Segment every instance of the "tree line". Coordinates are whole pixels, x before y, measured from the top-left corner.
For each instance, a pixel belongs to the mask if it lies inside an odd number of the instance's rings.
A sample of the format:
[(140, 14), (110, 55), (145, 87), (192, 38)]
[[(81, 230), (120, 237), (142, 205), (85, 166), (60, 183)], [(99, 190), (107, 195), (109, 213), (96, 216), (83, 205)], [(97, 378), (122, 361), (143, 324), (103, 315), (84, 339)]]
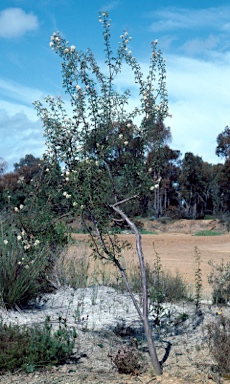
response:
[[(152, 180), (152, 188), (140, 194), (139, 199), (135, 202), (129, 202), (128, 207), (129, 214), (133, 216), (148, 216), (158, 218), (165, 216), (176, 218), (201, 219), (208, 215), (215, 216), (227, 215), (230, 209), (230, 130), (228, 126), (218, 135), (217, 140), (216, 154), (224, 159), (224, 163), (214, 164), (203, 161), (201, 157), (190, 152), (185, 153), (183, 159), (179, 150), (172, 149), (169, 145), (171, 137), (170, 128), (165, 126), (161, 120), (153, 125), (152, 135), (149, 139), (148, 154), (144, 157), (140, 142), (134, 134), (135, 126), (131, 124), (124, 127), (114, 124), (110, 133), (108, 131), (103, 137), (103, 131), (100, 140), (94, 131), (90, 132), (87, 142), (87, 151), (96, 156), (98, 146), (109, 140), (109, 135), (119, 134), (122, 139), (124, 134), (128, 145), (112, 148), (109, 162), (115, 166), (121, 188), (121, 198), (123, 189), (132, 188), (136, 183), (138, 176), (138, 170), (130, 169), (130, 176), (128, 180), (122, 178), (122, 169), (130, 158), (135, 158), (135, 164), (140, 163), (145, 167), (146, 173)], [(3, 209), (10, 198), (14, 205), (24, 204), (26, 188), (30, 189), (31, 182), (40, 176), (44, 170), (44, 163), (38, 158), (29, 153), (16, 164), (12, 172), (6, 173), (7, 164), (2, 157), (0, 161), (0, 208)], [(48, 184), (42, 185), (44, 197), (49, 195), (51, 189), (63, 182), (60, 165), (57, 161), (54, 165), (48, 164), (50, 171), (53, 175)], [(68, 206), (64, 197), (59, 198), (59, 206), (54, 204), (54, 209), (59, 215), (66, 213)], [(71, 159), (69, 166), (74, 166)]]

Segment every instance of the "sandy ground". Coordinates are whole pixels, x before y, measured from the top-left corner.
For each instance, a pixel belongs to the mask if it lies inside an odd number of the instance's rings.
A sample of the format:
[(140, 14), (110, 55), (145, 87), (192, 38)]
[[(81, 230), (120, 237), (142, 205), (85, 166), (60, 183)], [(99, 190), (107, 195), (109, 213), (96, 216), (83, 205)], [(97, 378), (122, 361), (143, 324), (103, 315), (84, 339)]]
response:
[[(112, 367), (108, 354), (112, 349), (116, 349), (122, 342), (121, 338), (116, 338), (111, 330), (111, 326), (124, 318), (135, 324), (136, 315), (129, 303), (129, 298), (118, 293), (112, 293), (111, 288), (100, 287), (97, 291), (93, 285), (89, 288), (75, 291), (59, 291), (53, 296), (48, 294), (49, 298), (44, 300), (44, 308), (39, 310), (30, 310), (19, 312), (9, 312), (2, 314), (4, 318), (14, 322), (20, 320), (20, 324), (30, 324), (37, 321), (42, 322), (47, 314), (54, 317), (61, 313), (67, 314), (71, 325), (75, 309), (83, 302), (80, 322), (78, 326), (78, 346), (77, 356), (82, 356), (79, 361), (27, 375), (20, 372), (0, 376), (0, 383), (5, 384), (46, 384), (60, 383), (65, 384), (103, 384), (160, 383), (164, 384), (211, 383), (220, 383), (227, 382), (214, 376), (211, 369), (213, 362), (208, 352), (204, 336), (204, 327), (206, 323), (217, 319), (218, 308), (202, 304), (202, 311), (204, 315), (200, 320), (194, 313), (194, 304), (190, 303), (186, 308), (182, 305), (181, 309), (182, 313), (189, 313), (189, 319), (184, 323), (170, 323), (169, 329), (154, 330), (158, 351), (162, 359), (167, 343), (171, 346), (170, 353), (164, 365), (164, 375), (157, 378), (151, 375), (151, 367), (147, 364), (146, 369), (137, 376), (121, 375)], [(146, 262), (153, 264), (157, 252), (160, 257), (163, 268), (174, 273), (180, 272), (191, 285), (191, 290), (194, 282), (195, 263), (194, 259), (196, 247), (200, 253), (203, 287), (203, 299), (210, 299), (211, 288), (208, 283), (207, 277), (212, 270), (207, 261), (211, 260), (216, 264), (230, 261), (230, 234), (226, 233), (219, 236), (208, 236), (202, 237), (194, 236), (195, 232), (204, 229), (219, 229), (217, 224), (211, 221), (203, 223), (180, 221), (179, 223), (169, 226), (157, 226), (155, 222), (149, 223), (147, 229), (156, 230), (158, 234), (142, 235), (144, 253)], [(74, 234), (75, 243), (69, 247), (68, 257), (80, 257), (89, 255), (90, 251), (87, 245), (87, 236), (80, 234)], [(125, 265), (129, 268), (137, 263), (137, 256), (135, 252), (135, 237), (130, 234), (124, 234), (119, 237), (132, 243), (132, 249), (125, 251), (122, 257)], [(107, 266), (96, 265), (90, 257), (90, 272), (100, 272), (105, 278)], [(85, 326), (85, 314), (89, 315), (88, 330), (84, 330)], [(141, 343), (139, 349), (147, 356), (145, 345)], [(178, 307), (175, 312), (176, 319), (179, 315)], [(229, 317), (229, 307), (224, 310)]]
[[(201, 264), (203, 291), (203, 299), (210, 298), (211, 288), (208, 282), (208, 277), (212, 269), (209, 263), (210, 259), (214, 264), (219, 264), (223, 261), (225, 263), (230, 261), (230, 234), (225, 234), (218, 236), (195, 236), (191, 234), (177, 233), (166, 233), (154, 235), (142, 235), (143, 249), (146, 263), (153, 265), (156, 258), (156, 251), (160, 257), (162, 265), (164, 270), (168, 270), (175, 274), (178, 271), (191, 286), (192, 291), (194, 288), (194, 282), (196, 265), (195, 260), (196, 248), (201, 256)], [(132, 265), (137, 264), (138, 260), (135, 250), (135, 239), (134, 235), (128, 234), (119, 235), (121, 240), (127, 241), (132, 245), (132, 249), (125, 251), (123, 257), (125, 265), (129, 268)], [(69, 248), (69, 256), (75, 254), (81, 256), (83, 252), (89, 254), (90, 252), (85, 245), (88, 237), (82, 234), (74, 235), (77, 243)], [(92, 259), (91, 264), (92, 269), (94, 264)]]
[[(163, 367), (164, 375), (158, 378), (153, 373), (147, 350), (147, 346), (140, 320), (128, 294), (122, 294), (110, 287), (92, 287), (75, 290), (66, 287), (53, 294), (46, 294), (40, 303), (40, 307), (15, 311), (1, 312), (2, 319), (9, 322), (30, 325), (34, 323), (41, 324), (48, 314), (54, 327), (58, 327), (58, 316), (65, 317), (68, 326), (74, 326), (77, 331), (77, 336), (74, 354), (66, 364), (26, 374), (19, 371), (14, 374), (0, 375), (0, 383), (5, 384), (104, 384), (127, 384), (142, 383), (182, 384), (195, 383), (210, 384), (214, 383), (223, 384), (225, 380), (219, 380), (219, 375), (214, 374), (213, 368), (213, 361), (209, 353), (205, 328), (210, 322), (219, 321), (216, 314), (217, 308), (213, 306), (201, 305), (202, 315), (195, 313), (194, 303), (166, 304), (165, 311), (162, 315), (162, 326), (154, 327), (152, 322), (152, 330), (159, 358), (164, 361)], [(136, 340), (135, 349), (141, 368), (136, 372), (137, 376), (128, 374), (119, 374), (110, 357), (123, 345), (132, 345), (132, 340)], [(225, 307), (222, 311), (225, 316), (230, 316), (230, 308)], [(187, 321), (182, 321), (180, 316), (186, 312), (187, 316)], [(76, 317), (76, 308), (80, 314)]]

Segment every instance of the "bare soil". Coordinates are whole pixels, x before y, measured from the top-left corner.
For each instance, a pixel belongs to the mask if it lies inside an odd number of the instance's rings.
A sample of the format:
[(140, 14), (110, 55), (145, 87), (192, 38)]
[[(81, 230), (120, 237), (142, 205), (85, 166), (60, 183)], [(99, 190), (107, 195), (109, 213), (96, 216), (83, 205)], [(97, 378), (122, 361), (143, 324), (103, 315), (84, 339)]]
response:
[[(142, 234), (143, 249), (146, 263), (152, 266), (156, 258), (156, 252), (160, 257), (164, 271), (179, 272), (190, 285), (192, 293), (194, 290), (194, 285), (195, 271), (197, 267), (195, 260), (196, 251), (200, 254), (201, 262), (202, 281), (203, 289), (202, 294), (204, 300), (210, 300), (211, 288), (208, 282), (208, 277), (212, 269), (209, 263), (210, 261), (215, 264), (219, 264), (223, 261), (225, 263), (230, 261), (230, 233), (227, 232), (225, 226), (217, 220), (180, 220), (175, 222), (163, 223), (160, 221), (143, 221), (145, 230), (156, 234)], [(120, 240), (127, 241), (132, 245), (132, 249), (126, 250), (123, 255), (123, 263), (128, 268), (139, 262), (135, 251), (135, 236), (126, 232), (126, 234), (119, 235)], [(74, 245), (70, 246), (68, 253), (70, 257), (74, 254), (81, 257), (83, 253), (90, 254), (90, 250), (86, 246), (88, 236), (83, 234), (77, 234), (73, 236), (78, 242)], [(223, 234), (215, 236), (196, 236), (196, 232), (212, 230)], [(91, 263), (91, 271), (95, 270), (95, 264), (92, 259)], [(79, 248), (79, 242), (83, 243)], [(107, 266), (108, 270), (112, 267)], [(97, 270), (101, 269), (97, 266)]]

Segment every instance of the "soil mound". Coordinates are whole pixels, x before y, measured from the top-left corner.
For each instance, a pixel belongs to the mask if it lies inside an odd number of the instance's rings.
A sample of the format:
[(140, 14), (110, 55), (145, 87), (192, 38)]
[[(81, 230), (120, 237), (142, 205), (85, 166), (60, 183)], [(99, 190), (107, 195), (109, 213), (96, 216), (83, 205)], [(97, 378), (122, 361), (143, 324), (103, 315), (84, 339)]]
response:
[(215, 231), (223, 233), (227, 233), (226, 225), (219, 220), (190, 220), (182, 219), (175, 221), (165, 218), (151, 221), (149, 220), (144, 222), (144, 228), (149, 231), (155, 231), (159, 233), (175, 233), (194, 234), (200, 231), (205, 231), (203, 230), (211, 231)]

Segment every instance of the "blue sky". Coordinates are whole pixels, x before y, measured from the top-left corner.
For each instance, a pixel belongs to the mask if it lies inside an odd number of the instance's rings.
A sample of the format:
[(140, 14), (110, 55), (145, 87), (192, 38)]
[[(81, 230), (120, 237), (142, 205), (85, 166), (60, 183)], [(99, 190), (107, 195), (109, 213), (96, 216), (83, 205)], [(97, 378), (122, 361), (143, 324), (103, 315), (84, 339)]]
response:
[[(32, 102), (38, 99), (42, 100), (48, 94), (55, 96), (64, 94), (61, 85), (61, 69), (59, 57), (49, 48), (50, 36), (57, 31), (79, 49), (86, 50), (89, 46), (99, 60), (103, 60), (103, 44), (101, 26), (98, 20), (98, 11), (108, 11), (112, 20), (111, 31), (114, 50), (117, 48), (120, 34), (127, 28), (132, 39), (130, 48), (145, 70), (151, 52), (150, 42), (157, 39), (166, 59), (167, 69), (167, 85), (171, 117), (166, 122), (171, 128), (173, 140), (170, 146), (184, 153), (190, 151), (211, 163), (217, 163), (222, 160), (215, 156), (216, 137), (230, 122), (230, 8), (229, 1), (176, 1), (164, 0), (158, 2), (151, 0), (138, 1), (124, 0), (111, 1), (89, 0), (1, 0), (0, 9), (0, 154), (8, 163), (8, 171), (12, 170), (13, 164), (29, 153), (40, 157), (44, 150), (43, 128), (35, 113)], [(121, 86), (132, 87), (132, 79), (121, 77)]]

